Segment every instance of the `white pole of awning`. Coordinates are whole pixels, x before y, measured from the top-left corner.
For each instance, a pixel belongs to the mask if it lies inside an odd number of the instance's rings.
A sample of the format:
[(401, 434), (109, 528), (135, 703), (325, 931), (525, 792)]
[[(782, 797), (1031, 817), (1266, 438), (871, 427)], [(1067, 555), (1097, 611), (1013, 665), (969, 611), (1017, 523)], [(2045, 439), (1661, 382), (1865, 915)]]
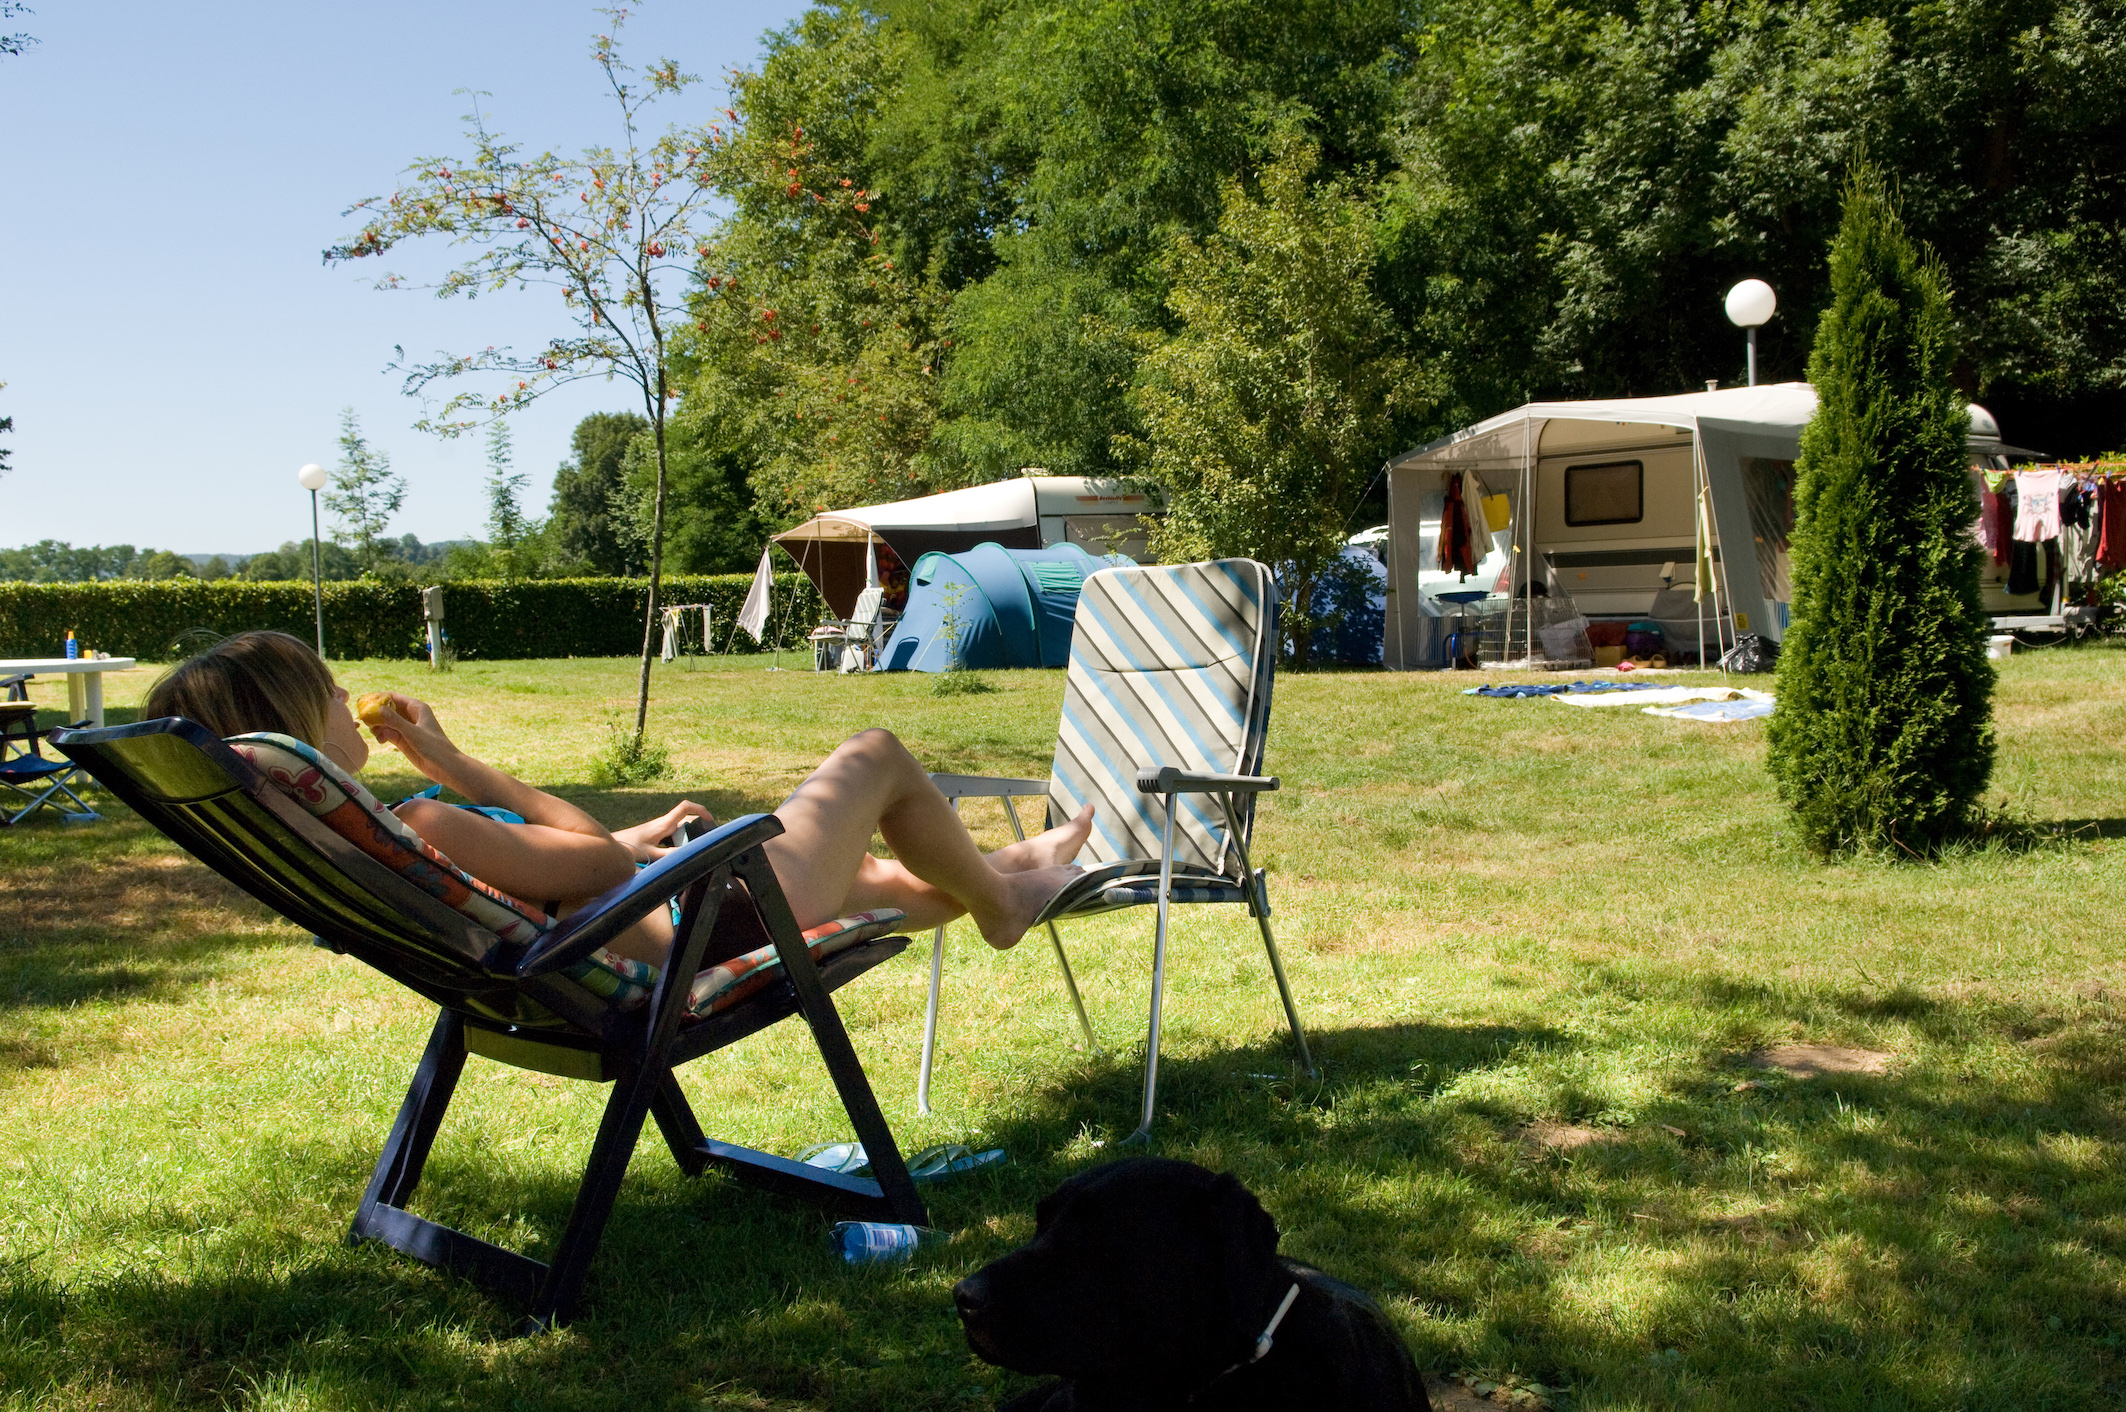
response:
[[(1514, 547), (1516, 555), (1524, 556), (1523, 586), (1526, 597), (1524, 612), (1524, 659), (1533, 663), (1533, 600), (1532, 575), (1535, 553), (1533, 507), (1532, 455), (1533, 437), (1531, 420), (1524, 411), (1522, 487), (1522, 513), (1519, 517), (1527, 539), (1526, 547), (1517, 542)], [(1546, 593), (1551, 586), (1546, 583)]]
[(866, 575), (865, 586), (869, 588), (879, 586), (879, 579), (876, 550), (877, 539), (866, 526)]

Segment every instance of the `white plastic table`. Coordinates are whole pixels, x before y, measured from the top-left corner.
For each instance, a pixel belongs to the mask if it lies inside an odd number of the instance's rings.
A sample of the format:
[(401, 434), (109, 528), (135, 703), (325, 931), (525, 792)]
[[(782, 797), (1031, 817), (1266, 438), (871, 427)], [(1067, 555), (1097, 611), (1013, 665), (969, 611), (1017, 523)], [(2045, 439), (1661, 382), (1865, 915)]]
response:
[(0, 660), (0, 678), (26, 672), (38, 675), (67, 675), (69, 696), (68, 718), (73, 722), (87, 721), (92, 728), (104, 725), (102, 673), (132, 670), (136, 659), (123, 658), (89, 659), (12, 659)]

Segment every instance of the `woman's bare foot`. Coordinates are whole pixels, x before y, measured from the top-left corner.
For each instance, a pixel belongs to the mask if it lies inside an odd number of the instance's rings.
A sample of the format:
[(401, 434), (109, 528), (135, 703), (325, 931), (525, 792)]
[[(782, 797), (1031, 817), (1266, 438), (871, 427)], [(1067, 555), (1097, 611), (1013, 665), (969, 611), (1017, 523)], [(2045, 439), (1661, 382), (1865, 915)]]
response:
[(1017, 873), (1052, 867), (1072, 862), (1089, 836), (1096, 805), (1088, 804), (1076, 816), (1062, 825), (985, 855), (991, 866), (1000, 873)]
[(997, 950), (1008, 949), (1020, 940), (1043, 908), (1058, 892), (1083, 873), (1083, 869), (1066, 864), (1005, 874), (1007, 910), (992, 918), (975, 913), (974, 918), (985, 940)]

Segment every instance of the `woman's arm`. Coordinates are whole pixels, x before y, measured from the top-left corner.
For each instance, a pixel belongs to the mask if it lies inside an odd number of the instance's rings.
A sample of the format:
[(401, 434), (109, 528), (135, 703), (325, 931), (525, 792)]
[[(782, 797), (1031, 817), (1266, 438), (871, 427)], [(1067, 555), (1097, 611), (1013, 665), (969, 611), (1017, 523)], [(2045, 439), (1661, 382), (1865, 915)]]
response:
[(492, 886), (530, 901), (584, 901), (632, 877), (637, 848), (616, 838), (586, 812), (463, 752), (447, 737), (427, 703), (393, 692), (390, 712), (370, 729), (379, 741), (396, 747), (427, 777), (481, 803), (510, 810), (527, 820), (523, 825), (504, 824), (474, 812), (426, 799), (407, 800), (397, 811), (406, 824), (460, 868)]
[(613, 835), (600, 823), (578, 807), (527, 784), (497, 768), (464, 753), (446, 735), (427, 703), (394, 691), (384, 720), (369, 727), (379, 742), (397, 747), (423, 775), (480, 804), (503, 808), (522, 816), (528, 823), (611, 841)]
[(464, 871), (494, 887), (526, 901), (581, 903), (632, 878), (636, 867), (631, 849), (608, 834), (601, 837), (537, 823), (509, 824), (432, 799), (412, 799), (399, 806), (396, 813), (410, 828)]

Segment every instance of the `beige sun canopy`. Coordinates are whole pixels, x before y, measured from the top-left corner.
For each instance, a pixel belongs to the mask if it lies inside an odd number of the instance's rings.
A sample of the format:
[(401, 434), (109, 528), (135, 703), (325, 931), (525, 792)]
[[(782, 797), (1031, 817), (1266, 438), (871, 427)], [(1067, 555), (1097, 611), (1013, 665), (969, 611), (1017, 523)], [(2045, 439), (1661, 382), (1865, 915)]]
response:
[(912, 567), (924, 552), (963, 552), (987, 541), (1008, 548), (1039, 548), (1058, 542), (1078, 543), (1097, 556), (1115, 548), (1142, 561), (1144, 537), (1138, 518), (1159, 509), (1144, 491), (1105, 478), (1028, 475), (1009, 480), (896, 502), (825, 512), (773, 537), (805, 570), (835, 613), (848, 617), (863, 586), (878, 579), (877, 547), (883, 543), (902, 566)]
[[(1801, 430), (1815, 413), (1816, 395), (1807, 383), (1785, 383), (1663, 397), (1532, 403), (1458, 431), (1388, 462), (1390, 522), (1385, 660), (1390, 667), (1414, 666), (1423, 631), (1416, 612), (1398, 613), (1398, 597), (1419, 594), (1420, 525), (1446, 474), (1474, 471), (1488, 493), (1510, 496), (1513, 557), (1505, 583), (1517, 597), (1569, 564), (1575, 592), (1610, 591), (1615, 611), (1645, 611), (1625, 607), (1663, 571), (1709, 559), (1707, 591), (1716, 629), (1781, 636), (1787, 604), (1785, 554), (1792, 469)], [(1638, 465), (1638, 500), (1631, 518), (1575, 519), (1565, 502), (1568, 471)]]

